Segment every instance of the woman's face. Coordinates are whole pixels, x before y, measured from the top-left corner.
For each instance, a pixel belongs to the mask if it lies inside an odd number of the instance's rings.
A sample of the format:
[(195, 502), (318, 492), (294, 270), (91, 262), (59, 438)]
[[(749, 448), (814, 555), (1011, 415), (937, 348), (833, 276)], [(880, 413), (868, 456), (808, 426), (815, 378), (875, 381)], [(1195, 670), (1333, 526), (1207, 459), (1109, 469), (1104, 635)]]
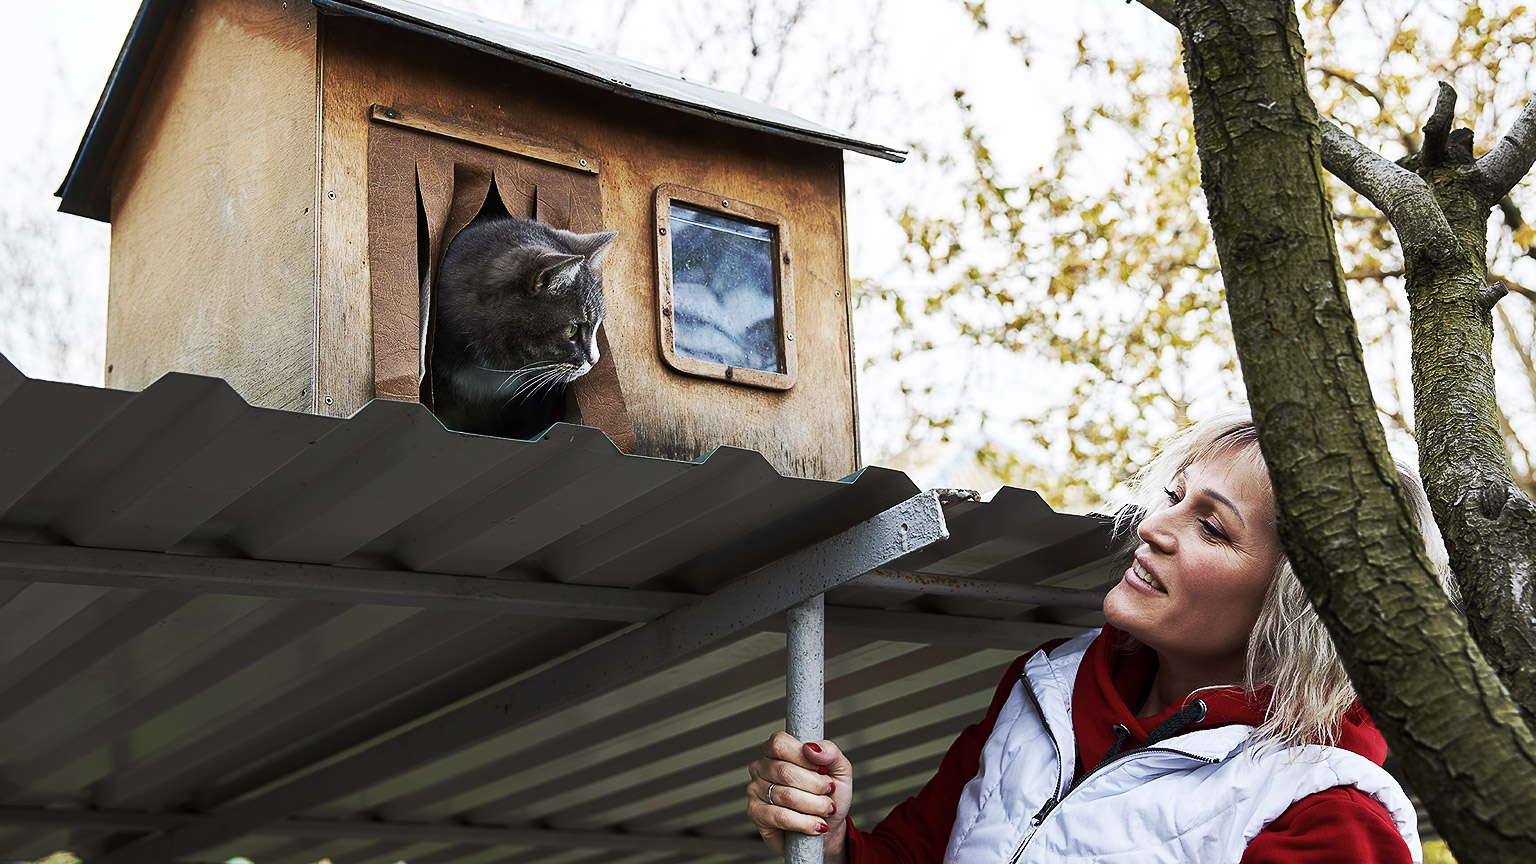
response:
[(1208, 684), (1231, 683), (1240, 679), (1247, 642), (1282, 551), (1274, 525), (1272, 495), (1267, 475), (1256, 453), (1239, 450), (1215, 454), (1185, 468), (1166, 492), (1166, 505), (1150, 513), (1137, 528), (1140, 541), (1131, 566), (1103, 602), (1108, 621), (1155, 650), (1165, 663), (1176, 662), (1188, 673), (1209, 678)]

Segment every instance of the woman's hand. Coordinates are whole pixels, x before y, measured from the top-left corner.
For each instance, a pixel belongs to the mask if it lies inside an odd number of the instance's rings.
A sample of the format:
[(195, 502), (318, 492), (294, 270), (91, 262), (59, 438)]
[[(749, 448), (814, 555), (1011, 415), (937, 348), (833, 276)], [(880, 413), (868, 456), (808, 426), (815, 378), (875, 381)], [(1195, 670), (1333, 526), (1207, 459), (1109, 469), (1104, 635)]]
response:
[(747, 814), (768, 846), (777, 854), (784, 855), (784, 831), (792, 831), (824, 838), (824, 861), (828, 864), (845, 862), (846, 821), (852, 795), (852, 767), (837, 746), (828, 740), (803, 744), (785, 732), (775, 732), (763, 746), (761, 758), (748, 765), (751, 780), (745, 788), (748, 800)]

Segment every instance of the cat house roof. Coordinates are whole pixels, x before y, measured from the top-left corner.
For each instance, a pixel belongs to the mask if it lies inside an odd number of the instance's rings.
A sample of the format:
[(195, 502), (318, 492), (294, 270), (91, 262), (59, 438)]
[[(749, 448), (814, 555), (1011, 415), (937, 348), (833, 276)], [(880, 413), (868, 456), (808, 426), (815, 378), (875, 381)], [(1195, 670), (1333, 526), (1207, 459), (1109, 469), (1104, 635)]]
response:
[(139, 393), (28, 379), (0, 356), (0, 705), (25, 707), (0, 714), (0, 860), (32, 860), (65, 848), (96, 864), (247, 860), (271, 863), (408, 861), (435, 864), (700, 864), (770, 858), (741, 813), (741, 772), (749, 754), (784, 719), (784, 608), (825, 591), (828, 730), (859, 745), (862, 785), (854, 816), (869, 823), (920, 786), (956, 732), (983, 712), (1001, 671), (1019, 651), (1102, 622), (1096, 605), (1115, 575), (1104, 565), (1109, 537), (1103, 520), (1057, 513), (1028, 490), (1004, 490), (987, 502), (936, 499), (898, 471), (871, 467), (838, 482), (782, 477), (756, 452), (724, 448), (692, 463), (622, 454), (598, 430), (561, 424), (532, 442), (451, 433), (419, 405), (376, 400), (346, 420), (251, 406), (221, 379), (171, 373)]
[[(696, 82), (677, 74), (470, 13), (450, 10), (416, 0), (309, 0), (323, 14), (361, 17), (483, 52), (529, 67), (659, 106), (768, 133), (899, 162), (905, 158), (904, 151), (856, 139), (798, 117), (792, 113)], [(62, 211), (109, 222), (108, 202), (98, 179), (107, 166), (118, 131), (129, 121), (140, 85), (152, 71), (156, 46), (184, 0), (144, 0), (132, 25), (66, 177), (57, 193)]]

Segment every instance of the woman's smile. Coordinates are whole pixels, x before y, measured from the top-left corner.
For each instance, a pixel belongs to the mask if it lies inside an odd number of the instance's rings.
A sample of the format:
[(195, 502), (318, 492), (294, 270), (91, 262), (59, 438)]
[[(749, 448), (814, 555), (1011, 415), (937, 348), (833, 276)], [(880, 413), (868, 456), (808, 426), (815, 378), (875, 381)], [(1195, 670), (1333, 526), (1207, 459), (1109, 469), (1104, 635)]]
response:
[(1131, 566), (1127, 569), (1126, 576), (1133, 586), (1161, 594), (1167, 594), (1166, 590), (1147, 564), (1138, 557), (1133, 560)]

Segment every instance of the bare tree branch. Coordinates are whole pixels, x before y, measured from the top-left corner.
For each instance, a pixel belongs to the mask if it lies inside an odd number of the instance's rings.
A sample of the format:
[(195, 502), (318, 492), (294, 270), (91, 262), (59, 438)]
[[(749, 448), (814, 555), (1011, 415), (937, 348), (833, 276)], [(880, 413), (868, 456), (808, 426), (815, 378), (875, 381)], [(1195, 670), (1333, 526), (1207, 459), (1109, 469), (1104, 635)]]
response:
[(1370, 150), (1331, 121), (1319, 117), (1321, 137), (1321, 156), (1324, 167), (1370, 201), (1386, 214), (1399, 236), (1406, 255), (1426, 255), (1431, 262), (1443, 263), (1455, 255), (1456, 239), (1443, 213), (1434, 200), (1426, 182), (1416, 174)]
[(1536, 366), (1533, 366), (1533, 357), (1530, 351), (1515, 335), (1517, 331), (1504, 309), (1495, 307), (1507, 337), (1507, 341), (1510, 346), (1518, 355), (1526, 372), (1527, 381), (1533, 400), (1536, 400)]
[(1519, 454), (1522, 461), (1528, 468), (1524, 476), (1514, 476), (1515, 482), (1527, 496), (1536, 496), (1536, 473), (1528, 469), (1533, 464), (1531, 452), (1510, 422), (1502, 409), (1498, 409), (1498, 417), (1500, 428), (1513, 454)]
[(1138, 0), (1142, 5), (1160, 17), (1168, 23), (1176, 26), (1177, 22), (1174, 16), (1174, 3), (1170, 0)]
[(1457, 98), (1455, 90), (1447, 82), (1440, 82), (1436, 104), (1430, 117), (1424, 124), (1424, 142), (1421, 151), (1424, 165), (1431, 167), (1441, 164), (1446, 160), (1448, 139), (1454, 118), (1454, 109)]
[[(1536, 290), (1503, 276), (1494, 276), (1492, 278), (1502, 283), (1509, 293), (1517, 294), (1533, 302), (1536, 302)], [(1530, 362), (1529, 359), (1526, 360), (1528, 366)]]
[(1378, 280), (1395, 277), (1401, 277), (1405, 275), (1404, 271), (1399, 268), (1358, 268), (1344, 273), (1344, 278), (1349, 281), (1359, 281), (1373, 279)]
[[(1389, 421), (1399, 429), (1411, 437), (1415, 434), (1412, 426), (1405, 415), (1401, 410), (1389, 411), (1378, 404), (1377, 411), (1379, 415)], [(1404, 404), (1396, 379), (1393, 379), (1392, 384), (1395, 396), (1399, 405)]]
[(1485, 201), (1494, 202), (1504, 197), (1531, 169), (1536, 160), (1536, 96), (1533, 96), (1526, 104), (1510, 130), (1489, 152), (1476, 162), (1472, 178), (1473, 187)]
[[(1524, 474), (1512, 473), (1512, 478), (1527, 496), (1536, 497), (1536, 461), (1531, 450), (1510, 421), (1502, 406), (1496, 406), (1500, 429), (1513, 455), (1519, 455), (1524, 467)], [(1515, 351), (1520, 360), (1526, 383), (1532, 398), (1536, 400), (1536, 369), (1531, 348), (1521, 341), (1518, 331), (1504, 308), (1495, 306), (1495, 313), (1502, 326), (1502, 331), (1506, 344)]]
[(1377, 92), (1360, 81), (1358, 77), (1345, 70), (1323, 66), (1314, 67), (1326, 76), (1334, 78), (1343, 82), (1350, 87), (1375, 101), (1381, 110), (1385, 112), (1386, 106), (1383, 97)]
[[(1505, 194), (1499, 201), (1497, 206), (1501, 213), (1507, 226), (1511, 232), (1516, 232), (1525, 224), (1522, 212), (1511, 195)], [(1518, 256), (1536, 258), (1536, 245), (1517, 253)]]
[(1521, 227), (1524, 223), (1523, 216), (1518, 206), (1510, 195), (1506, 194), (1499, 201), (1497, 205), (1508, 227), (1513, 231)]

